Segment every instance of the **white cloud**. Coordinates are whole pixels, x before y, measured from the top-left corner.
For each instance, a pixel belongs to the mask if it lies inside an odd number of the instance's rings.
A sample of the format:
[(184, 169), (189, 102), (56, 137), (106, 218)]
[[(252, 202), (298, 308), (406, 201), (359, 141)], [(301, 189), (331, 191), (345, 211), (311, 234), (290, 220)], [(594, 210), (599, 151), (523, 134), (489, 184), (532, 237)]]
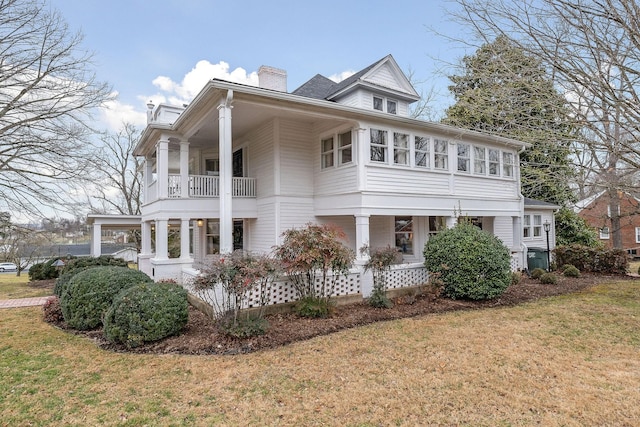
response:
[[(185, 75), (181, 82), (174, 82), (169, 77), (163, 76), (159, 76), (151, 82), (163, 92), (165, 92), (169, 102), (177, 104), (188, 103), (196, 96), (208, 81), (215, 78), (254, 86), (258, 86), (258, 76), (257, 72), (247, 73), (247, 71), (239, 67), (231, 71), (228, 63), (221, 61), (217, 64), (213, 64), (205, 60), (201, 60), (196, 64), (194, 68)], [(155, 98), (153, 103), (157, 103)]]
[(105, 103), (105, 105), (100, 111), (101, 121), (111, 130), (116, 131), (122, 128), (123, 123), (129, 123), (133, 124), (137, 127), (142, 128), (146, 125), (146, 113), (143, 111), (136, 111), (136, 107), (132, 105), (122, 103), (117, 100), (117, 91), (113, 95), (112, 99)]
[(349, 70), (336, 74), (334, 74), (328, 77), (331, 80), (337, 83), (338, 83), (346, 79), (356, 73), (354, 72), (356, 71)]

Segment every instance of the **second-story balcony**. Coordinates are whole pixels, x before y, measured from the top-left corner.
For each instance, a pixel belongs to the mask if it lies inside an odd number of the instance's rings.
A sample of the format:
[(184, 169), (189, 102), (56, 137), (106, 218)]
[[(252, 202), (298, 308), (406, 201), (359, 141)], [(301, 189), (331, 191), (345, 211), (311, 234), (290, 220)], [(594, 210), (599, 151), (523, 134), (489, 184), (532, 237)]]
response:
[[(218, 176), (200, 175), (189, 175), (188, 180), (188, 197), (197, 199), (206, 198), (220, 198), (220, 180)], [(234, 177), (232, 181), (232, 198), (256, 198), (256, 178)], [(169, 174), (168, 181), (167, 197), (171, 199), (182, 198), (182, 183), (181, 176), (176, 174)], [(158, 200), (158, 180), (149, 185), (147, 196), (149, 201)]]

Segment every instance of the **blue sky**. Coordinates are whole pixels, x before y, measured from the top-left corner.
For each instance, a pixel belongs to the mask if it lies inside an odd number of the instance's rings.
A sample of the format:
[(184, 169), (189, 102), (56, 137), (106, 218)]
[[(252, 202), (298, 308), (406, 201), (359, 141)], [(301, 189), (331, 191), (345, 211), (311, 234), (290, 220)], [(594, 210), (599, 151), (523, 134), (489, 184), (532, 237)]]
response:
[(444, 9), (453, 6), (445, 1), (417, 0), (376, 0), (360, 1), (338, 0), (312, 1), (298, 0), (244, 1), (192, 0), (48, 0), (49, 7), (58, 9), (73, 30), (80, 30), (85, 34), (84, 47), (94, 52), (98, 78), (111, 84), (118, 95), (117, 101), (111, 103), (109, 113), (102, 116), (103, 123), (114, 128), (124, 119), (144, 127), (145, 105), (149, 99), (156, 103), (188, 101), (209, 78), (232, 78), (238, 81), (256, 78), (253, 74), (263, 64), (287, 70), (289, 92), (293, 90), (318, 73), (328, 77), (360, 70), (390, 53), (404, 71), (414, 70), (414, 80), (424, 82), (416, 87), (426, 93), (433, 87), (440, 95), (436, 100), (436, 110), (442, 111), (450, 102), (447, 89), (448, 80), (439, 74), (445, 62), (455, 62), (465, 53), (429, 29), (456, 36), (461, 30), (449, 22)]

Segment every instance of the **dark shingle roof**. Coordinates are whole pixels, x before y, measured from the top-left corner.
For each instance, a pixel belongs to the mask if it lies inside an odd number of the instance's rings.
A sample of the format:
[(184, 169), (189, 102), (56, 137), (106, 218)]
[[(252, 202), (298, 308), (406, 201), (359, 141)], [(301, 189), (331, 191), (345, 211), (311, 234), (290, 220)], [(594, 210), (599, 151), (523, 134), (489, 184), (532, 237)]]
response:
[(561, 207), (559, 206), (554, 204), (539, 200), (529, 198), (525, 197), (524, 200), (524, 206), (527, 207), (534, 207), (552, 209), (558, 209)]

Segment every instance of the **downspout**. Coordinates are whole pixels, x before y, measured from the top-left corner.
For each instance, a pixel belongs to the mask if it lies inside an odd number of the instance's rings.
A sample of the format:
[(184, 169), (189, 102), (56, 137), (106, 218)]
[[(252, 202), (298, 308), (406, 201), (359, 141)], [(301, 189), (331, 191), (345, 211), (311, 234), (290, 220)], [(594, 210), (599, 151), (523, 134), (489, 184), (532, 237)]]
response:
[(232, 168), (232, 134), (231, 130), (232, 122), (231, 112), (233, 99), (233, 90), (229, 89), (225, 100), (218, 106), (219, 114), (219, 146), (220, 168), (219, 187), (220, 219), (220, 254), (231, 253), (233, 250), (233, 221), (232, 198), (232, 183), (233, 179)]
[(526, 147), (522, 146), (520, 150), (517, 153), (517, 163), (518, 167), (517, 170), (518, 174), (517, 178), (518, 186), (518, 195), (520, 199), (520, 229), (517, 231), (521, 234), (519, 236), (521, 253), (520, 257), (520, 261), (522, 262), (521, 270), (528, 272), (528, 248), (525, 244), (522, 237), (523, 233), (522, 229), (524, 210), (524, 197), (521, 191), (521, 176), (520, 159), (520, 155), (525, 151)]

